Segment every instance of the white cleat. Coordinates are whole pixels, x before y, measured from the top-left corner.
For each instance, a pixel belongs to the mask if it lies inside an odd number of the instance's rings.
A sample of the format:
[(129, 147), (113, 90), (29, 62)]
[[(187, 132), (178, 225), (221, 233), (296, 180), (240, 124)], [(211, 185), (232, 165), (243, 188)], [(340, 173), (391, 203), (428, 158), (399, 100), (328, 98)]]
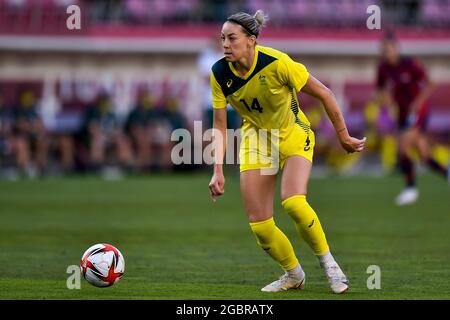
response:
[(332, 291), (337, 294), (345, 293), (349, 288), (349, 282), (339, 266), (336, 262), (334, 262), (326, 266), (322, 266), (323, 269), (326, 275)]
[(269, 284), (260, 290), (263, 292), (279, 292), (286, 291), (290, 289), (302, 289), (304, 288), (305, 280), (305, 275), (304, 273), (302, 278), (291, 276), (286, 272), (286, 273), (277, 280)]
[(419, 196), (419, 194), (418, 190), (414, 187), (409, 187), (405, 189), (396, 197), (395, 202), (397, 206), (401, 206), (415, 203), (417, 200)]

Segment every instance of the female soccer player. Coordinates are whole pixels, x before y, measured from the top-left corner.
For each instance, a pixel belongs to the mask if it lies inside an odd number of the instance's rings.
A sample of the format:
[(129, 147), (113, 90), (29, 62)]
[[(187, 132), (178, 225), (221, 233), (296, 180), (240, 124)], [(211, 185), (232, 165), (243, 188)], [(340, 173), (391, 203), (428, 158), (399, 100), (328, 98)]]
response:
[(417, 60), (413, 58), (401, 56), (396, 38), (392, 34), (388, 34), (382, 44), (382, 60), (378, 66), (377, 83), (377, 95), (376, 100), (379, 102), (384, 101), (398, 111), (397, 116), (399, 151), (399, 164), (406, 181), (406, 187), (395, 199), (396, 204), (400, 206), (414, 203), (418, 200), (419, 193), (416, 187), (414, 164), (407, 152), (412, 148), (415, 148), (422, 160), (429, 168), (450, 181), (450, 173), (448, 169), (442, 166), (432, 158), (426, 134), (429, 108), (426, 102), (434, 89), (434, 85), (428, 76), (425, 70)]
[[(283, 169), (281, 185), (282, 206), (294, 221), (296, 228), (318, 258), (334, 293), (344, 293), (348, 288), (348, 280), (332, 256), (318, 217), (306, 200), (307, 185), (311, 169), (314, 143), (314, 134), (310, 127), (308, 120), (298, 106), (297, 93), (301, 90), (321, 100), (335, 128), (341, 144), (347, 152), (363, 151), (365, 139), (361, 140), (351, 137), (348, 133), (344, 119), (332, 92), (308, 72), (304, 65), (293, 61), (288, 55), (274, 49), (257, 45), (257, 39), (266, 17), (259, 9), (253, 16), (243, 12), (232, 15), (223, 25), (221, 33), (224, 56), (212, 66), (211, 79), (214, 113), (214, 121), (213, 125), (216, 137), (225, 137), (226, 127), (226, 106), (228, 102), (243, 118), (242, 135), (249, 140), (242, 139), (240, 154), (240, 179), (241, 191), (251, 230), (256, 237), (258, 243), (285, 271), (285, 275), (261, 289), (266, 292), (277, 292), (295, 288), (303, 289), (305, 281), (305, 274), (298, 261), (291, 244), (286, 236), (276, 225), (273, 218), (273, 203), (276, 180), (276, 174), (268, 174), (263, 170), (273, 166), (269, 163), (277, 156), (277, 164)], [(217, 158), (209, 187), (213, 200), (224, 193), (224, 185), (225, 181), (222, 168), (223, 152)], [(259, 133), (266, 129), (278, 139), (277, 148), (279, 152), (265, 156), (267, 150), (262, 150), (244, 141), (258, 140)], [(224, 151), (226, 143), (222, 138), (219, 152)], [(260, 159), (253, 162), (248, 159)]]

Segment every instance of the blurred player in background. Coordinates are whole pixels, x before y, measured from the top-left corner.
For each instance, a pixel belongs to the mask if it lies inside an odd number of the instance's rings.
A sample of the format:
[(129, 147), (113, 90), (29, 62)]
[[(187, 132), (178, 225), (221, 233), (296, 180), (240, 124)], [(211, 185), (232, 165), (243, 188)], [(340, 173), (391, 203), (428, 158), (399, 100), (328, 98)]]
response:
[[(258, 245), (268, 253), (282, 268), (286, 273), (278, 279), (261, 289), (265, 292), (278, 292), (290, 289), (304, 288), (305, 274), (286, 235), (277, 227), (273, 218), (273, 203), (277, 178), (276, 174), (263, 174), (264, 169), (271, 168), (274, 155), (269, 155), (256, 146), (247, 146), (245, 136), (258, 140), (259, 133), (265, 129), (277, 129), (279, 133), (278, 156), (275, 165), (283, 169), (281, 185), (282, 206), (294, 221), (297, 230), (316, 255), (334, 293), (342, 293), (348, 290), (348, 280), (330, 252), (326, 238), (318, 217), (306, 200), (307, 186), (312, 166), (312, 159), (315, 139), (308, 120), (299, 107), (297, 93), (301, 90), (308, 94), (321, 100), (333, 124), (342, 146), (347, 152), (363, 151), (365, 141), (354, 138), (349, 135), (342, 113), (332, 92), (308, 72), (305, 66), (292, 60), (289, 56), (277, 50), (257, 45), (257, 38), (266, 18), (262, 11), (258, 10), (254, 16), (241, 12), (230, 16), (223, 25), (221, 35), (223, 49), (225, 57), (216, 62), (212, 68), (211, 79), (214, 113), (214, 128), (222, 137), (226, 137), (227, 121), (227, 102), (243, 117), (241, 150), (240, 151), (241, 191), (251, 230), (256, 237)], [(224, 193), (223, 154), (217, 155), (213, 176), (209, 186), (213, 200)], [(225, 150), (226, 142), (223, 138), (216, 150)], [(246, 159), (259, 159), (255, 163)]]
[(136, 156), (136, 163), (138, 171), (143, 172), (147, 171), (150, 167), (150, 162), (151, 156), (153, 135), (152, 132), (152, 122), (157, 118), (153, 98), (149, 92), (146, 92), (140, 95), (137, 105), (129, 114), (125, 123), (125, 131), (131, 140)]
[[(10, 148), (9, 146), (10, 136), (11, 132), (7, 114), (3, 104), (3, 99), (1, 95), (0, 97), (0, 155), (2, 156), (7, 154)], [(3, 157), (0, 158), (1, 160)]]
[(130, 143), (121, 128), (116, 116), (112, 110), (111, 101), (109, 95), (101, 95), (98, 100), (97, 104), (87, 109), (85, 114), (82, 128), (79, 137), (89, 149), (89, 155), (90, 169), (94, 171), (98, 171), (102, 169), (105, 164), (105, 160), (106, 152), (113, 150), (116, 157), (123, 169), (129, 169), (132, 165), (133, 158)]
[[(16, 142), (12, 135), (12, 121), (11, 116), (6, 110), (4, 105), (2, 96), (0, 96), (0, 161), (1, 159), (0, 166), (3, 169), (7, 161), (4, 161), (10, 156), (15, 157), (14, 165), (19, 169), (23, 169), (27, 165), (28, 159), (26, 152), (24, 140), (20, 143), (19, 141)], [(14, 171), (10, 177), (10, 178), (15, 179), (17, 178), (17, 174), (14, 169)]]
[(49, 138), (44, 124), (37, 111), (35, 100), (35, 96), (33, 92), (29, 90), (24, 90), (19, 95), (19, 103), (14, 107), (12, 112), (13, 130), (13, 145), (18, 158), (19, 168), (23, 168), (26, 172), (28, 176), (33, 177), (44, 174), (47, 166), (48, 151), (49, 145)]
[(429, 145), (426, 134), (429, 111), (427, 100), (433, 91), (434, 86), (423, 66), (414, 58), (401, 56), (397, 40), (393, 34), (389, 33), (382, 42), (382, 60), (378, 66), (377, 83), (377, 102), (384, 102), (397, 110), (397, 119), (399, 154), (398, 159), (401, 170), (405, 178), (406, 187), (395, 199), (396, 205), (404, 205), (413, 203), (417, 201), (419, 194), (416, 184), (414, 164), (408, 152), (415, 148), (423, 162), (427, 164), (430, 169), (444, 177), (449, 177), (448, 170), (431, 157)]
[(171, 151), (175, 143), (170, 138), (172, 132), (177, 129), (186, 127), (185, 121), (180, 109), (180, 102), (179, 98), (173, 95), (169, 89), (163, 93), (157, 113), (157, 117), (152, 124), (152, 132), (153, 146), (155, 150), (154, 164), (158, 170), (165, 172), (169, 172), (174, 168), (171, 160)]

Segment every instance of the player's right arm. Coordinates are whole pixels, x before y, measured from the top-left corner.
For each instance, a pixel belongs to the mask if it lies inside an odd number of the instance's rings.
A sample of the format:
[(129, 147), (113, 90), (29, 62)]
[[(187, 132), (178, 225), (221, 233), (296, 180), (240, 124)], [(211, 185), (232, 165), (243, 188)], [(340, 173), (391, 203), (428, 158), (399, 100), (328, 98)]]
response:
[(216, 80), (213, 73), (211, 73), (210, 82), (212, 93), (212, 98), (214, 111), (213, 112), (213, 133), (212, 137), (214, 154), (214, 164), (213, 175), (209, 185), (210, 192), (212, 200), (215, 202), (216, 198), (224, 194), (224, 188), (225, 180), (223, 172), (223, 161), (226, 148), (227, 111), (226, 106), (227, 106), (227, 102), (220, 86)]
[(215, 202), (217, 196), (220, 196), (224, 194), (224, 188), (225, 180), (223, 172), (223, 161), (226, 148), (226, 141), (227, 111), (225, 107), (221, 109), (214, 109), (213, 124), (213, 134), (212, 138), (214, 149), (214, 164), (213, 175), (209, 185), (212, 200)]

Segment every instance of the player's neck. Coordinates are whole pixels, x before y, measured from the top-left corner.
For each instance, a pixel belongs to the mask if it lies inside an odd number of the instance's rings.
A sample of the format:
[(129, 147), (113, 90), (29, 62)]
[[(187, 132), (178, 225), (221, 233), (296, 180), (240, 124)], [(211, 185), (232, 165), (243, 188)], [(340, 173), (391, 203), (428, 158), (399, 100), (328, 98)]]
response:
[(234, 63), (233, 65), (237, 73), (241, 76), (245, 76), (249, 71), (252, 67), (254, 62), (255, 56), (255, 48), (251, 48), (246, 55)]

